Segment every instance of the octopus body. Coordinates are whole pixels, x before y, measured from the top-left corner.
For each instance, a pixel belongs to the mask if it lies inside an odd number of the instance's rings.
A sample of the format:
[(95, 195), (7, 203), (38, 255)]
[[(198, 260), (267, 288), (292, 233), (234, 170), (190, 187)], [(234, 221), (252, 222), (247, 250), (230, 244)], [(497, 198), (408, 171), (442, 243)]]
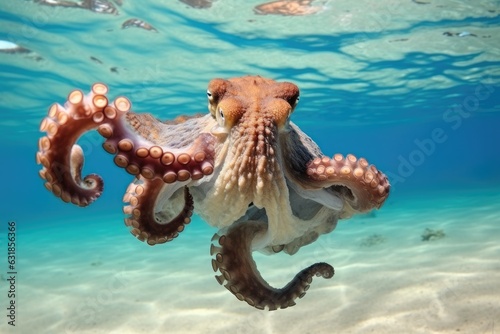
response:
[(124, 195), (125, 223), (135, 237), (152, 245), (165, 243), (177, 237), (190, 222), (194, 211), (209, 224), (219, 229), (212, 239), (210, 251), (216, 279), (238, 298), (257, 308), (273, 310), (295, 305), (295, 299), (304, 296), (314, 276), (330, 278), (334, 275), (333, 267), (325, 263), (316, 263), (298, 273), (290, 283), (281, 289), (271, 287), (261, 276), (252, 257), (252, 252), (257, 250), (269, 254), (281, 252), (294, 254), (303, 246), (314, 242), (319, 235), (331, 232), (339, 219), (348, 218), (354, 214), (380, 208), (388, 196), (390, 187), (386, 176), (363, 158), (338, 154), (330, 158), (323, 155), (317, 145), (289, 119), (299, 100), (299, 88), (293, 83), (276, 81), (258, 76), (247, 76), (239, 78), (211, 80), (207, 92), (209, 113), (190, 117), (184, 116), (171, 121), (161, 122), (149, 114), (133, 113), (129, 99), (120, 96), (111, 103), (106, 96), (108, 89), (104, 84), (95, 83), (87, 96), (78, 90), (71, 92), (64, 106), (53, 104), (39, 129), (47, 134), (39, 140), (37, 162), (43, 166), (40, 173), (47, 189), (64, 201), (85, 207), (100, 197), (104, 181), (96, 174), (81, 176), (84, 159), (82, 149), (75, 142), (85, 132), (96, 129), (104, 138), (103, 148), (113, 156), (114, 163), (135, 177)]

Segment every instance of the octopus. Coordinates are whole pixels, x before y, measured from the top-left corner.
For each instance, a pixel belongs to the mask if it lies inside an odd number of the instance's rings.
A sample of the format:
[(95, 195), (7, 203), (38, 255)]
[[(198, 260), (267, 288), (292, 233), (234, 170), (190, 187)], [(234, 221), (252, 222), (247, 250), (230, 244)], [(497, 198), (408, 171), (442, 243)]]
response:
[(348, 155), (336, 154), (331, 157), (323, 155), (317, 144), (289, 119), (299, 101), (299, 88), (293, 83), (276, 81), (258, 76), (245, 76), (226, 80), (218, 78), (209, 82), (207, 93), (208, 113), (181, 117), (168, 121), (160, 121), (150, 114), (132, 112), (130, 101), (125, 97), (118, 97), (110, 102), (107, 96), (108, 88), (104, 83), (95, 83), (88, 94), (76, 89), (70, 93), (64, 105), (53, 104), (39, 127), (46, 134), (40, 138), (36, 161), (43, 166), (39, 173), (49, 191), (66, 202), (85, 207), (97, 199), (103, 191), (103, 180), (96, 174), (82, 175), (84, 160), (83, 150), (76, 142), (82, 134), (95, 128), (104, 139), (103, 148), (113, 156), (114, 163), (134, 177), (124, 195), (125, 224), (136, 238), (150, 245), (164, 244), (176, 238), (189, 226), (193, 212), (218, 230), (211, 240), (210, 255), (216, 280), (239, 299), (258, 309), (277, 310), (295, 305), (295, 300), (304, 296), (315, 276), (328, 279), (334, 275), (334, 268), (328, 263), (316, 263), (302, 270), (283, 288), (275, 288), (268, 284), (258, 271), (252, 252), (259, 251), (269, 255), (281, 252), (293, 255), (302, 247), (316, 241), (320, 235), (332, 232), (338, 220), (380, 208), (388, 196), (390, 187), (387, 177), (366, 159)]

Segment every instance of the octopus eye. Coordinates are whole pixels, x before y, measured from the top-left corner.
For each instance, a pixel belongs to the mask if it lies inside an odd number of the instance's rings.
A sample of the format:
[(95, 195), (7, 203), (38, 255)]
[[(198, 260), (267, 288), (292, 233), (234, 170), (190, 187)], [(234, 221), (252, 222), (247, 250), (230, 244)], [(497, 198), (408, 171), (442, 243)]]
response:
[(209, 100), (212, 100), (213, 96), (211, 92), (208, 90), (207, 91), (207, 96)]
[(224, 121), (224, 114), (222, 108), (219, 108), (219, 115), (222, 121)]
[(292, 108), (296, 106), (298, 103), (300, 99), (299, 95), (293, 97), (287, 102), (289, 102), (292, 107)]

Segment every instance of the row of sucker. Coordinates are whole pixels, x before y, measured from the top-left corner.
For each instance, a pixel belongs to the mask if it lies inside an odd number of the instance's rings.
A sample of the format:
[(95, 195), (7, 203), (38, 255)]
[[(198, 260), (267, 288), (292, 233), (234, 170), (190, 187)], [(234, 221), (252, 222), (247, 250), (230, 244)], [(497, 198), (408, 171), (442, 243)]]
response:
[(271, 310), (283, 309), (295, 305), (295, 299), (304, 297), (315, 275), (328, 279), (334, 276), (334, 268), (326, 263), (316, 263), (301, 271), (284, 287), (280, 289), (274, 288), (265, 281), (260, 274), (252, 257), (251, 243), (257, 235), (263, 235), (267, 230), (267, 223), (260, 221), (244, 221), (231, 225), (226, 232), (214, 235), (212, 241), (217, 243), (211, 245), (210, 254), (215, 256), (212, 260), (212, 269), (221, 273), (215, 276), (217, 281), (224, 286), (239, 299), (258, 309), (266, 309)]
[(125, 220), (125, 225), (131, 228), (130, 232), (141, 241), (145, 241), (151, 246), (164, 243), (174, 239), (184, 230), (186, 225), (190, 223), (194, 208), (193, 203), (193, 199), (187, 187), (184, 187), (184, 206), (179, 214), (169, 222), (159, 221), (154, 212), (155, 200), (158, 196), (161, 190), (165, 185), (161, 179), (146, 179), (142, 178), (131, 183), (128, 188), (124, 196), (123, 201), (129, 204), (123, 207), (124, 213), (129, 215)]
[(356, 198), (348, 200), (355, 210), (361, 212), (369, 211), (374, 208), (380, 208), (389, 195), (390, 185), (386, 175), (378, 170), (374, 165), (370, 165), (364, 158), (357, 159), (354, 155), (349, 154), (345, 157), (340, 154), (335, 154), (332, 158), (326, 157), (319, 157), (310, 162), (307, 166), (307, 173), (311, 179), (318, 181), (326, 186), (333, 185), (339, 185), (347, 187)]
[(92, 91), (86, 96), (78, 89), (70, 93), (64, 106), (55, 103), (49, 108), (48, 115), (41, 121), (40, 130), (47, 134), (39, 140), (39, 150), (36, 155), (36, 161), (43, 166), (39, 174), (45, 182), (45, 187), (55, 195), (65, 201), (81, 206), (86, 206), (91, 203), (101, 195), (103, 188), (103, 182), (100, 176), (93, 174), (86, 176), (82, 179), (81, 172), (84, 162), (83, 152), (80, 146), (75, 145), (76, 140), (84, 133), (96, 127), (97, 123), (112, 120), (109, 116), (126, 112), (121, 105), (115, 104), (108, 107), (108, 99), (106, 98), (107, 88), (104, 84), (99, 83), (92, 85)]
[(39, 150), (36, 155), (36, 162), (44, 166), (39, 174), (46, 181), (45, 187), (55, 195), (65, 201), (81, 206), (85, 206), (91, 203), (101, 195), (103, 188), (103, 181), (99, 175), (91, 174), (82, 179), (81, 172), (84, 161), (83, 151), (75, 142), (86, 132), (96, 128), (106, 140), (103, 146), (106, 151), (115, 155), (114, 162), (132, 175), (141, 175), (147, 179), (161, 178), (165, 183), (172, 183), (177, 181), (196, 180), (213, 173), (214, 167), (214, 138), (208, 134), (201, 134), (184, 150), (161, 147), (141, 137), (140, 133), (135, 132), (132, 120), (136, 114), (130, 111), (131, 103), (124, 97), (118, 97), (113, 103), (108, 105), (108, 99), (105, 95), (108, 91), (107, 85), (96, 83), (89, 94), (85, 95), (79, 90), (71, 91), (64, 106), (53, 104), (40, 126), (40, 130), (47, 134), (39, 140)]
[[(109, 153), (115, 155), (114, 160), (115, 164), (133, 175), (140, 175), (147, 179), (161, 178), (165, 183), (171, 183), (179, 181), (196, 180), (213, 173), (214, 167), (214, 137), (204, 132), (198, 136), (189, 147), (182, 149), (168, 148), (157, 145), (143, 139), (140, 134), (133, 132), (132, 134), (124, 132), (121, 128), (113, 128), (107, 124), (99, 126), (98, 131), (106, 140), (102, 147)], [(133, 129), (133, 123), (129, 124)]]

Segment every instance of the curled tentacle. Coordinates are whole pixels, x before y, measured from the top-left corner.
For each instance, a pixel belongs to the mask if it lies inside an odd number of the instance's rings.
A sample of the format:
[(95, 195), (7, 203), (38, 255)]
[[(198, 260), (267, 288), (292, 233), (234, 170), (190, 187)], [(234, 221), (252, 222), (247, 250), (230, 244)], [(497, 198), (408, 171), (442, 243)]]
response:
[[(39, 140), (39, 150), (36, 157), (38, 163), (43, 165), (40, 175), (46, 182), (46, 188), (65, 201), (85, 207), (101, 195), (104, 183), (99, 176), (93, 174), (82, 178), (81, 173), (84, 159), (81, 148), (74, 144), (83, 133), (96, 128), (106, 140), (103, 146), (106, 151), (115, 155), (114, 162), (132, 175), (142, 175), (145, 179), (161, 178), (166, 184), (178, 181), (196, 180), (213, 173), (214, 155), (214, 138), (208, 133), (198, 133), (181, 143), (175, 142), (172, 148), (168, 142), (155, 142), (155, 137), (144, 133), (147, 128), (169, 133), (172, 137), (190, 127), (187, 125), (169, 125), (161, 123), (149, 115), (138, 115), (130, 111), (131, 104), (125, 97), (119, 97), (109, 106), (106, 95), (108, 88), (102, 83), (93, 84), (91, 93), (85, 96), (81, 91), (73, 91), (64, 106), (54, 104), (50, 109), (48, 115), (42, 122), (40, 129), (47, 134)], [(162, 133), (159, 137), (167, 137)], [(176, 127), (183, 126), (182, 130)]]
[(86, 206), (100, 196), (103, 188), (103, 180), (97, 175), (89, 175), (82, 179), (81, 172), (84, 160), (81, 148), (74, 144), (83, 133), (97, 127), (96, 122), (102, 122), (105, 117), (105, 107), (112, 111), (116, 115), (125, 111), (114, 106), (107, 107), (108, 101), (104, 95), (107, 91), (107, 87), (102, 84), (95, 84), (92, 88), (92, 92), (85, 97), (81, 91), (74, 91), (70, 93), (64, 107), (58, 104), (51, 105), (48, 115), (41, 123), (40, 130), (47, 134), (39, 140), (39, 150), (36, 155), (37, 163), (42, 164), (44, 168), (40, 171), (40, 175), (46, 182), (45, 187), (66, 202), (71, 202), (80, 206)]
[(180, 213), (175, 217), (169, 221), (163, 221), (156, 215), (154, 211), (156, 200), (165, 184), (161, 179), (154, 179), (152, 180), (142, 179), (130, 184), (124, 197), (124, 202), (130, 204), (124, 207), (124, 212), (130, 216), (125, 219), (125, 224), (131, 227), (131, 233), (142, 241), (147, 241), (148, 245), (153, 245), (167, 242), (177, 237), (184, 229), (186, 224), (190, 224), (193, 211), (193, 199), (189, 192), (188, 188), (184, 186), (184, 204)]
[(251, 255), (252, 241), (261, 236), (267, 231), (267, 224), (261, 221), (247, 221), (233, 224), (222, 236), (215, 234), (212, 240), (218, 240), (218, 245), (211, 245), (211, 255), (215, 255), (215, 259), (211, 259), (214, 271), (220, 271), (221, 275), (215, 277), (221, 285), (228, 281), (224, 286), (240, 300), (245, 301), (250, 305), (260, 309), (274, 310), (295, 305), (295, 299), (304, 297), (314, 275), (330, 279), (334, 274), (334, 268), (326, 263), (316, 263), (301, 271), (284, 287), (280, 289), (271, 287), (261, 276)]
[(311, 179), (317, 181), (324, 187), (337, 187), (339, 191), (343, 194), (348, 206), (345, 209), (343, 217), (351, 216), (353, 212), (365, 212), (375, 208), (380, 208), (388, 196), (390, 189), (390, 184), (385, 174), (381, 172), (373, 165), (369, 165), (367, 161), (363, 158), (358, 159), (349, 153), (345, 158), (340, 154), (336, 154), (331, 158), (325, 157), (313, 159), (307, 166), (307, 173)]

